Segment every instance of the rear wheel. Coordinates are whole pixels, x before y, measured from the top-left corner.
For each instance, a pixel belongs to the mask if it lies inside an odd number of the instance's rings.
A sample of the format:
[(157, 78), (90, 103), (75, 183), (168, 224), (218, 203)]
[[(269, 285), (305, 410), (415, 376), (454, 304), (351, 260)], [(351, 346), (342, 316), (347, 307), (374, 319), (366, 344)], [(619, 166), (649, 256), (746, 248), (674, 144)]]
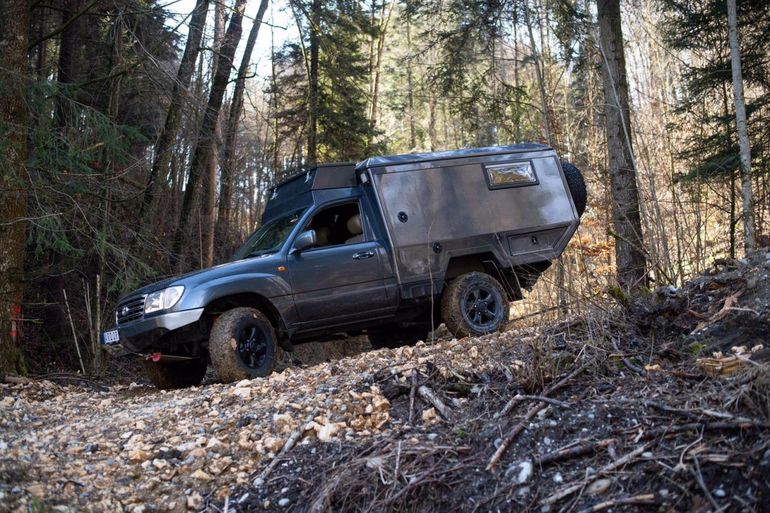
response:
[(443, 292), (441, 304), (442, 317), (449, 331), (457, 337), (481, 335), (498, 331), (503, 329), (508, 318), (509, 304), (505, 291), (500, 283), (490, 275), (479, 272), (471, 272), (462, 275), (452, 280)]
[(209, 351), (214, 369), (222, 382), (229, 382), (267, 376), (273, 372), (276, 363), (277, 345), (275, 332), (269, 320), (259, 311), (252, 308), (241, 307), (227, 311), (216, 320), (212, 328), (209, 339)]
[(143, 364), (146, 375), (156, 388), (161, 389), (176, 389), (199, 385), (202, 381), (205, 375), (207, 364), (205, 357), (184, 361), (160, 361), (144, 360)]

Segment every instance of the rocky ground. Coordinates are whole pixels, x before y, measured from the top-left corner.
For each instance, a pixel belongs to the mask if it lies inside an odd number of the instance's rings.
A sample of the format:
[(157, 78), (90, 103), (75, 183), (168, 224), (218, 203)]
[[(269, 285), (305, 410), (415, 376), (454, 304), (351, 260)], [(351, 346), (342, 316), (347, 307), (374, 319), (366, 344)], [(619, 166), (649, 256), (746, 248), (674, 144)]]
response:
[(766, 355), (770, 339), (770, 253), (760, 253), (750, 261), (724, 261), (682, 289), (664, 288), (630, 305), (628, 315), (609, 308), (547, 328), (528, 328), (477, 338), (419, 343), (414, 347), (358, 353), (363, 344), (345, 348), (332, 361), (313, 363), (299, 354), (299, 363), (267, 378), (228, 384), (213, 383), (181, 391), (159, 392), (143, 384), (105, 387), (96, 383), (36, 380), (25, 384), (0, 384), (0, 511), (311, 511), (748, 511), (770, 511), (770, 375)]

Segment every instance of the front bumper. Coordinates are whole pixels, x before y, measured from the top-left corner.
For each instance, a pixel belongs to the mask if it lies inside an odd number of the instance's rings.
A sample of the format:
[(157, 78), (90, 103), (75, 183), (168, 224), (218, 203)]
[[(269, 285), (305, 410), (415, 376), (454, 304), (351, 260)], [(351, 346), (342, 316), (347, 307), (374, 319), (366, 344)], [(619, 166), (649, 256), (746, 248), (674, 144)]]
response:
[(117, 327), (119, 334), (119, 344), (128, 351), (135, 352), (142, 352), (149, 348), (160, 349), (156, 344), (163, 336), (172, 331), (197, 323), (203, 314), (204, 308), (194, 309), (160, 314), (130, 322)]

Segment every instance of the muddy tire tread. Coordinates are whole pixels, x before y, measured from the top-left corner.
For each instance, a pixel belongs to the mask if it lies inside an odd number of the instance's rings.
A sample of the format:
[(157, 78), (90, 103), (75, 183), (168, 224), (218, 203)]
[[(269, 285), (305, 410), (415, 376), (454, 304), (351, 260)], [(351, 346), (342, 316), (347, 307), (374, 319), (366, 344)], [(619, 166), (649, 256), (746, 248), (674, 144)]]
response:
[(445, 289), (441, 298), (441, 316), (448, 329), (455, 337), (460, 338), (468, 336), (477, 336), (485, 334), (483, 333), (472, 331), (465, 322), (460, 308), (459, 299), (461, 291), (467, 286), (477, 280), (482, 280), (497, 288), (501, 295), (506, 314), (496, 331), (502, 331), (507, 324), (509, 303), (504, 289), (498, 280), (485, 273), (479, 272), (471, 272), (462, 275), (452, 280)]

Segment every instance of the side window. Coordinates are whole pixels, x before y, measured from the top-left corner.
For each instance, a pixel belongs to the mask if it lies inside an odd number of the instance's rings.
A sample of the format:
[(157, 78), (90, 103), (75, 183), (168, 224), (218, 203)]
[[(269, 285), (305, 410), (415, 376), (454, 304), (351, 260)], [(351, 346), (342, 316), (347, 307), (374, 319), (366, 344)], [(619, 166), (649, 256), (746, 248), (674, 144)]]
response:
[(363, 225), (358, 202), (337, 205), (322, 210), (313, 216), (306, 228), (315, 230), (317, 243), (315, 247), (324, 247), (361, 242), (364, 240)]

